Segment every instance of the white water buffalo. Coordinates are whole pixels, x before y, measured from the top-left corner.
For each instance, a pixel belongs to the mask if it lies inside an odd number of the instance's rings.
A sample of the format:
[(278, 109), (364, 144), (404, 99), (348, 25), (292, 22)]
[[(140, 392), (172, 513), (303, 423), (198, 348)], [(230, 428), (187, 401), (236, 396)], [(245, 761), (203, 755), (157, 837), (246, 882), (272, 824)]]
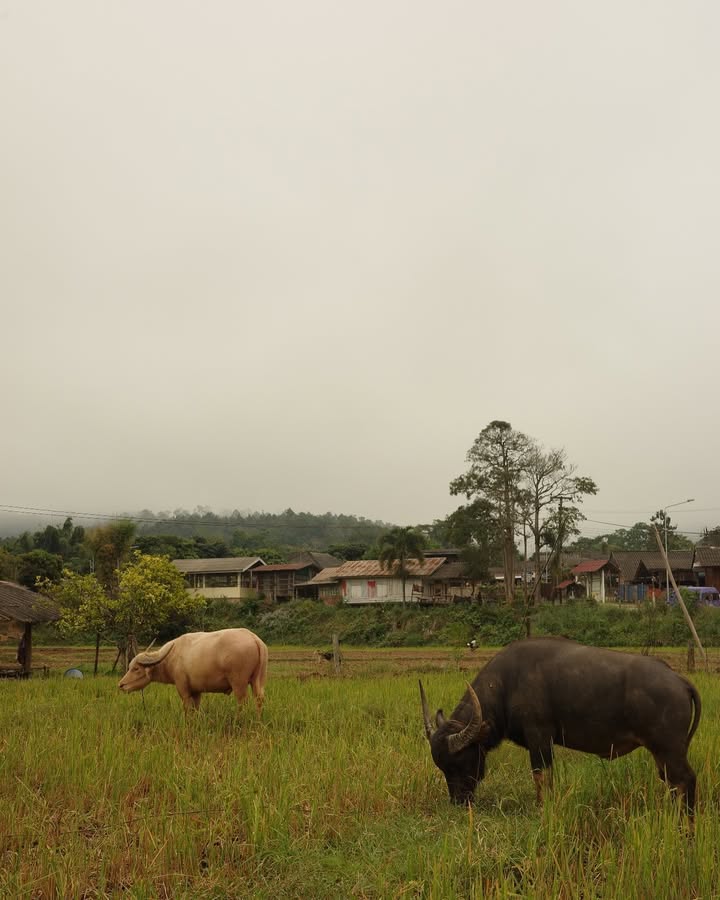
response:
[(251, 631), (243, 628), (233, 628), (210, 632), (187, 633), (165, 644), (155, 652), (145, 651), (134, 657), (125, 675), (119, 683), (119, 688), (127, 693), (143, 689), (152, 682), (174, 684), (183, 702), (186, 711), (199, 708), (202, 693), (234, 693), (239, 703), (243, 702), (251, 685), (258, 712), (262, 711), (267, 670), (268, 650), (263, 641)]

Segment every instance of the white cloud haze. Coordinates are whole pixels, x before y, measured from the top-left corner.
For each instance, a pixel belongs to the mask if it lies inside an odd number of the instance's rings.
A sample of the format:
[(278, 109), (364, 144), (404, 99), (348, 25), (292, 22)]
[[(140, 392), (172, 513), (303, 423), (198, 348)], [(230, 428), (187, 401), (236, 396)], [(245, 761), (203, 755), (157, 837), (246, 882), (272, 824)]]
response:
[(441, 518), (458, 504), (447, 492), (474, 438), (492, 419), (505, 419), (548, 446), (560, 446), (601, 491), (586, 503), (591, 519), (629, 524), (688, 496), (696, 503), (671, 512), (682, 529), (720, 523), (717, 399), (720, 261), (716, 248), (720, 212), (719, 7), (708, 2), (521, 3), (331, 2), (256, 4), (241, 2), (1, 0), (0, 17), (2, 140), (0, 144), (3, 433), (0, 503), (90, 511), (191, 508), (334, 511), (407, 524)]

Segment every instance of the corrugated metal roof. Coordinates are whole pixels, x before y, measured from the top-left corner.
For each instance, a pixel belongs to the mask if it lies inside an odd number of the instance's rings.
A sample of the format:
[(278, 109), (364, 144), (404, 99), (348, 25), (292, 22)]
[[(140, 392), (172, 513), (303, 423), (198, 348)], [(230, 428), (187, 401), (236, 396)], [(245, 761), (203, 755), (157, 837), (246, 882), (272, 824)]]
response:
[(697, 547), (695, 551), (695, 567), (712, 566), (720, 566), (720, 548), (708, 547)]
[(292, 557), (290, 563), (297, 563), (302, 562), (306, 564), (314, 564), (320, 569), (331, 567), (341, 566), (342, 560), (328, 553), (309, 550)]
[(611, 562), (610, 558), (603, 558), (605, 559), (588, 560), (581, 563), (572, 568), (571, 572), (575, 574), (592, 573), (600, 570), (606, 566)]
[(458, 561), (445, 562), (432, 576), (432, 579), (437, 581), (448, 580), (457, 580), (466, 578), (466, 568), (465, 563)]
[(311, 579), (306, 584), (316, 585), (325, 584), (336, 582), (339, 580), (338, 573), (340, 566), (326, 567), (318, 573)]
[[(613, 551), (612, 556), (619, 566), (624, 576), (631, 569), (636, 570), (641, 562), (648, 571), (657, 571), (666, 569), (662, 555), (659, 550), (648, 551)], [(667, 556), (672, 570), (691, 569), (693, 560), (694, 550), (669, 550)]]
[(256, 575), (262, 575), (266, 573), (285, 571), (298, 571), (312, 566), (314, 564), (307, 562), (301, 562), (281, 564), (274, 564), (258, 566), (252, 571)]
[(177, 559), (172, 561), (178, 570), (185, 574), (196, 574), (244, 572), (257, 563), (263, 564), (263, 560), (259, 557), (225, 557), (221, 558), (199, 559)]
[[(347, 561), (337, 569), (337, 578), (365, 578), (394, 577), (392, 567), (388, 568), (383, 567), (378, 560)], [(406, 565), (410, 577), (423, 577), (430, 576), (446, 562), (444, 557), (424, 559), (421, 564), (414, 560), (407, 560)]]
[(27, 624), (33, 624), (54, 621), (60, 618), (59, 612), (50, 599), (12, 582), (0, 581), (0, 616)]

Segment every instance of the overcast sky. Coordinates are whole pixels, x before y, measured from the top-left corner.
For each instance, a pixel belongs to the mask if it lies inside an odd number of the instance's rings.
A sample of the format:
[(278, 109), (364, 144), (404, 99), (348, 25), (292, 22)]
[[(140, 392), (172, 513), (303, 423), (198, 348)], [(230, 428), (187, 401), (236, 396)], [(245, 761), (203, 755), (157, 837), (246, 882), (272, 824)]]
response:
[[(670, 512), (683, 529), (720, 523), (718, 368), (720, 364), (720, 119), (720, 6), (710, 2), (501, 3), (304, 0), (254, 4), (240, 0), (0, 0), (0, 205), (3, 429), (0, 504), (95, 512), (188, 508), (333, 511), (410, 524), (441, 518), (459, 504), (447, 491), (476, 435), (493, 419), (504, 419), (549, 447), (559, 447), (601, 490), (586, 505), (590, 519), (628, 525), (689, 496), (696, 502)], [(612, 530), (589, 521), (587, 534)]]

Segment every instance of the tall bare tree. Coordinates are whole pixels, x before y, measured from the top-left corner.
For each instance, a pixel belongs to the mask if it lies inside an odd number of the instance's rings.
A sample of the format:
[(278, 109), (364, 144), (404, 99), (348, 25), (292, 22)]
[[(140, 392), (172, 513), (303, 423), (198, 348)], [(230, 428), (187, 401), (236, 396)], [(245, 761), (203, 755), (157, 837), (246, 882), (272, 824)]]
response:
[(550, 545), (548, 527), (552, 521), (556, 526), (554, 530), (557, 537), (557, 514), (564, 503), (562, 528), (567, 529), (568, 523), (582, 517), (574, 506), (584, 495), (597, 493), (597, 487), (592, 479), (575, 475), (575, 467), (568, 464), (565, 451), (560, 449), (546, 451), (536, 443), (527, 455), (525, 473), (525, 488), (527, 500), (523, 510), (534, 542), (534, 588), (533, 599), (537, 601), (540, 590), (540, 579), (542, 571), (541, 551), (544, 546)]
[(466, 459), (470, 464), (468, 471), (451, 482), (450, 491), (452, 495), (464, 494), (468, 500), (485, 499), (491, 503), (496, 512), (502, 542), (505, 598), (510, 603), (514, 596), (515, 529), (518, 518), (517, 508), (520, 502), (524, 476), (533, 444), (532, 439), (520, 431), (515, 431), (509, 422), (494, 420), (479, 434), (468, 452)]

